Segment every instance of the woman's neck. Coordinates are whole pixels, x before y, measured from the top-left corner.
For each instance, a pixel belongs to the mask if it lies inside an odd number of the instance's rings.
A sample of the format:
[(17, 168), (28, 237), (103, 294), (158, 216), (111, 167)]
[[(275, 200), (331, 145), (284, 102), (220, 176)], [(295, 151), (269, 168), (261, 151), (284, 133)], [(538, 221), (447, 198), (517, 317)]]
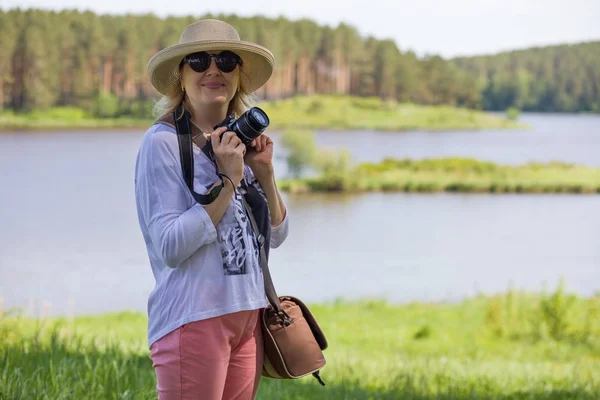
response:
[(221, 105), (205, 106), (196, 108), (190, 107), (189, 102), (186, 106), (190, 112), (192, 121), (199, 129), (205, 133), (210, 133), (213, 131), (213, 127), (222, 121), (227, 115), (227, 105)]

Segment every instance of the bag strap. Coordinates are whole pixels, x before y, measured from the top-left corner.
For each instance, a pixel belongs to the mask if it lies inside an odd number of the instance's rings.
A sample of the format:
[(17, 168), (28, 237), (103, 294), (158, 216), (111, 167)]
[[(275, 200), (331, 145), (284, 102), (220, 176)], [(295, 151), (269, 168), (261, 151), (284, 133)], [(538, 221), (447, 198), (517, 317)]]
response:
[[(216, 187), (207, 195), (198, 194), (193, 189), (193, 179), (194, 175), (193, 160), (192, 138), (190, 125), (189, 112), (183, 108), (180, 107), (174, 111), (172, 117), (177, 134), (181, 163), (182, 172), (186, 183), (195, 200), (199, 203), (205, 205), (210, 203), (215, 200), (224, 184), (221, 176), (222, 185)], [(246, 213), (250, 221), (257, 240), (260, 254), (259, 262), (263, 273), (263, 277), (266, 296), (270, 304), (278, 313), (283, 311), (270, 274), (265, 248), (266, 242), (265, 238), (260, 232), (251, 208), (243, 195), (241, 196)], [(172, 125), (168, 118), (160, 122)], [(179, 119), (176, 115), (180, 115)]]
[(257, 224), (252, 212), (251, 208), (244, 197), (242, 195), (242, 201), (251, 223), (254, 232), (257, 238), (260, 254), (260, 263), (263, 274), (264, 285), (267, 298), (272, 307), (278, 312), (282, 311), (279, 298), (275, 290), (274, 286), (268, 265), (267, 256), (266, 258), (265, 249), (266, 241), (264, 237), (259, 231)]

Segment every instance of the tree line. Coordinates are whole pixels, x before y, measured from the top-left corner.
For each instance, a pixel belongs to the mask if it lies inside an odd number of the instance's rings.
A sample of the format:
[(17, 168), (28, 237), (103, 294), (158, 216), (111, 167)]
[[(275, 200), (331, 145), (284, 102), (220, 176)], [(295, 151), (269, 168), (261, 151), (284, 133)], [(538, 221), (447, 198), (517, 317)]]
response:
[(336, 27), (322, 26), (308, 19), (293, 21), (282, 17), (276, 19), (259, 16), (248, 18), (231, 15), (212, 15), (160, 18), (153, 15), (101, 15), (73, 10), (53, 11), (11, 9), (0, 11), (0, 110), (28, 111), (58, 106), (76, 106), (100, 116), (114, 116), (118, 113), (146, 117), (157, 94), (149, 83), (146, 68), (149, 58), (158, 50), (177, 43), (184, 27), (200, 18), (219, 18), (235, 26), (243, 40), (254, 41), (270, 49), (275, 55), (277, 64), (272, 79), (256, 94), (263, 99), (278, 99), (300, 94), (334, 94), (378, 97), (404, 102), (432, 105), (440, 104), (500, 111), (513, 107), (531, 111), (573, 111), (600, 112), (600, 41), (571, 45), (537, 48), (488, 56), (448, 59), (434, 55), (418, 58), (413, 51), (401, 51), (394, 41), (361, 36), (354, 27), (341, 23)]

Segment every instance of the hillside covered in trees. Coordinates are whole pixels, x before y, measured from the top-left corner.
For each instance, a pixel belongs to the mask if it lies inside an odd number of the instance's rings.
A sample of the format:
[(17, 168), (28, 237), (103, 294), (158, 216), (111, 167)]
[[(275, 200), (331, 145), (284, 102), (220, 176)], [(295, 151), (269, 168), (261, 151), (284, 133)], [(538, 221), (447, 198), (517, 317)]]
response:
[(271, 49), (278, 62), (273, 77), (258, 94), (263, 99), (278, 99), (294, 95), (331, 94), (370, 96), (429, 105), (445, 105), (503, 111), (512, 106), (531, 111), (567, 111), (600, 112), (600, 42), (530, 49), (494, 55), (446, 60), (438, 56), (417, 57), (413, 52), (400, 50), (394, 41), (360, 36), (354, 27), (343, 24), (333, 28), (304, 19), (293, 21), (284, 18), (272, 19), (261, 17), (243, 18), (232, 15), (211, 15), (161, 18), (151, 15), (98, 15), (91, 12), (65, 11), (60, 12), (12, 9), (0, 11), (0, 110), (27, 111), (58, 106), (81, 107), (99, 116), (113, 116), (118, 113), (142, 117), (147, 115), (150, 102), (157, 97), (147, 78), (146, 66), (150, 57), (158, 50), (177, 43), (184, 27), (200, 18), (215, 17), (234, 24), (243, 40), (254, 41)]
[(481, 93), (481, 108), (488, 110), (503, 110), (511, 106), (526, 111), (556, 111), (573, 112), (577, 111), (600, 112), (600, 41), (570, 45), (534, 48), (503, 53), (496, 55), (454, 59), (454, 63), (470, 75), (478, 79)]

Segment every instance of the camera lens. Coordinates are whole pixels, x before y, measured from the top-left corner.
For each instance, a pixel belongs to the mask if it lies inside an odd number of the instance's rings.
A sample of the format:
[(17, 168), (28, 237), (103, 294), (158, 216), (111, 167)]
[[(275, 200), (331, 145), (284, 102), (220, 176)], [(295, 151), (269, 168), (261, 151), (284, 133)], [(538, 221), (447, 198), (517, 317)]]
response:
[(253, 107), (240, 116), (240, 118), (235, 122), (236, 127), (235, 131), (243, 142), (244, 144), (248, 145), (253, 140), (261, 134), (270, 123), (269, 119), (264, 111), (257, 107)]
[(253, 108), (249, 110), (248, 117), (248, 121), (254, 130), (262, 132), (269, 124), (269, 119), (264, 111), (257, 107), (253, 107)]

